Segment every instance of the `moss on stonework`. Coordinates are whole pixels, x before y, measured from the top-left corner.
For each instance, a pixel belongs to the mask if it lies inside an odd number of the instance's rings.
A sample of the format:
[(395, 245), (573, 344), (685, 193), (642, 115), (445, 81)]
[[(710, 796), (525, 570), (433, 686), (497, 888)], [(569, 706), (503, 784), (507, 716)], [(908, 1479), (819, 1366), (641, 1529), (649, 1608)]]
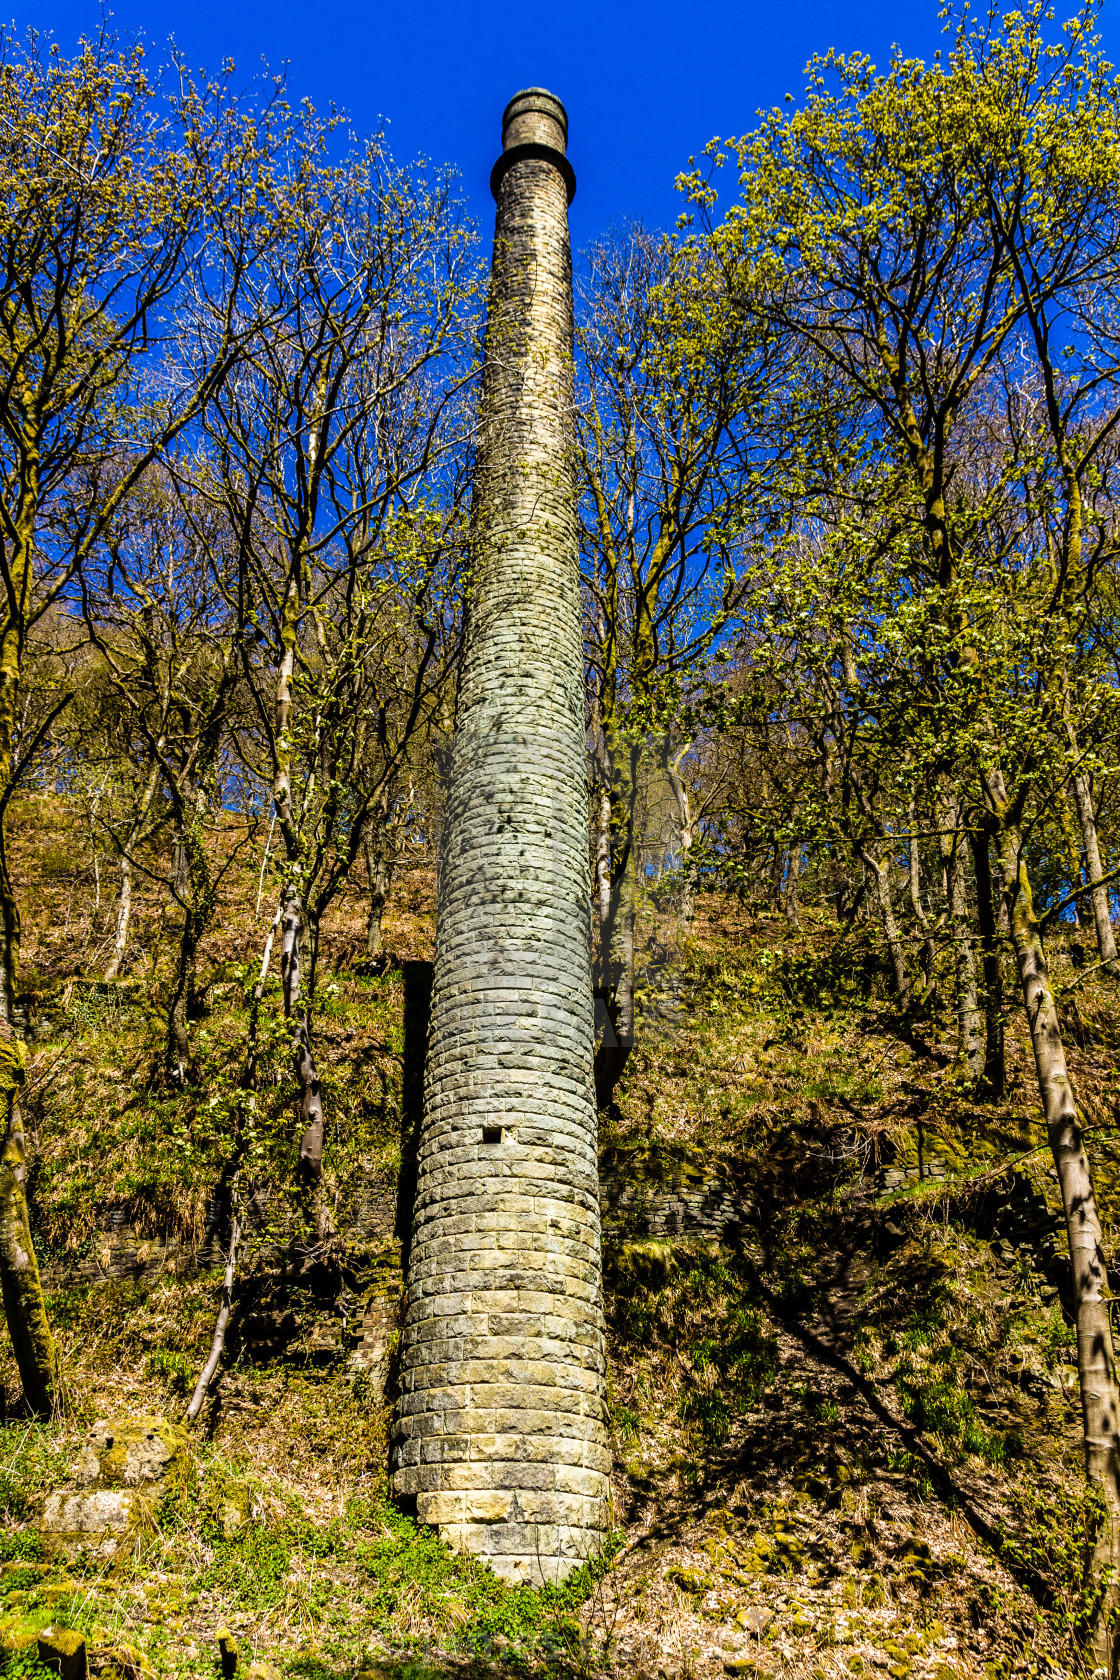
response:
[(620, 1181), (630, 1184), (645, 1182), (662, 1187), (686, 1184), (699, 1188), (713, 1177), (713, 1164), (710, 1154), (701, 1149), (688, 1146), (645, 1141), (634, 1146), (614, 1146), (602, 1151), (600, 1159), (600, 1175), (607, 1179), (617, 1176)]
[(79, 1461), (79, 1476), (84, 1485), (100, 1489), (145, 1483), (162, 1483), (183, 1452), (185, 1432), (162, 1417), (143, 1416), (130, 1419), (116, 1419), (95, 1425), (88, 1436)]

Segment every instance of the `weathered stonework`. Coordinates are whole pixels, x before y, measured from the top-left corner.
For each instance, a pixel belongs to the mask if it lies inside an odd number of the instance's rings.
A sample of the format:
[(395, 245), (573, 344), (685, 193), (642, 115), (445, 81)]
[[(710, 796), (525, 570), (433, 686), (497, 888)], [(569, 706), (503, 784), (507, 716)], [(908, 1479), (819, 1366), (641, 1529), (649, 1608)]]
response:
[(72, 1558), (81, 1554), (108, 1559), (120, 1559), (138, 1538), (153, 1527), (154, 1512), (165, 1489), (166, 1480), (182, 1448), (182, 1432), (160, 1418), (103, 1420), (91, 1428), (74, 1467), (75, 1488), (58, 1490), (47, 1497), (40, 1521), (41, 1538), (48, 1554)]
[(567, 206), (575, 181), (565, 155), (567, 117), (552, 95), (529, 89), (506, 107), (502, 155), (491, 178), (498, 204), (480, 426), (473, 570), (441, 860), (434, 982), (393, 1447), (393, 1491), (457, 1547), (479, 1553), (506, 1579), (558, 1580), (594, 1552), (607, 1521), (609, 1488), (593, 1054), (586, 790), (578, 556), (572, 455), (572, 308)]
[(696, 1150), (680, 1146), (650, 1145), (608, 1150), (600, 1162), (600, 1192), (603, 1241), (654, 1238), (685, 1238), (719, 1242), (735, 1240), (744, 1221), (743, 1196), (726, 1163)]

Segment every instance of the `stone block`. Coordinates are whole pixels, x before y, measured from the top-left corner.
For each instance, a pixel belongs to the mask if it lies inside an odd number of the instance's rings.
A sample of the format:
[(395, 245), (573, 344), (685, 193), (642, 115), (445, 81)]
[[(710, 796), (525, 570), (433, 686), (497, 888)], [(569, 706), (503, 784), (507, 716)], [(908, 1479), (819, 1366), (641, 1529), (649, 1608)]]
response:
[(151, 1500), (135, 1489), (99, 1489), (92, 1492), (57, 1491), (47, 1497), (40, 1520), (40, 1530), (47, 1553), (72, 1559), (80, 1552), (111, 1559), (133, 1533), (150, 1521)]
[(497, 1487), (529, 1491), (551, 1490), (555, 1485), (557, 1467), (548, 1459), (527, 1460), (519, 1459), (514, 1461), (496, 1462), (491, 1465), (493, 1485)]
[[(541, 1434), (527, 1427), (525, 1431), (516, 1433), (505, 1433), (495, 1438), (492, 1457), (509, 1462), (547, 1462), (557, 1467), (576, 1466), (585, 1469), (589, 1445), (581, 1436), (572, 1437), (556, 1432)], [(607, 1468), (610, 1461), (607, 1454)]]
[(449, 1491), (466, 1491), (473, 1492), (492, 1489), (492, 1468), (488, 1461), (478, 1460), (473, 1462), (452, 1462), (445, 1466), (441, 1478), (441, 1487)]
[(463, 1522), (465, 1494), (461, 1492), (440, 1492), (420, 1492), (417, 1496), (417, 1514), (420, 1521), (436, 1526)]
[(593, 1498), (601, 1498), (603, 1494), (603, 1472), (599, 1470), (561, 1465), (555, 1468), (555, 1486), (557, 1490), (565, 1493), (582, 1495)]
[(468, 1492), (465, 1497), (464, 1518), (467, 1523), (495, 1523), (504, 1521), (509, 1514), (512, 1498), (511, 1493), (494, 1490)]

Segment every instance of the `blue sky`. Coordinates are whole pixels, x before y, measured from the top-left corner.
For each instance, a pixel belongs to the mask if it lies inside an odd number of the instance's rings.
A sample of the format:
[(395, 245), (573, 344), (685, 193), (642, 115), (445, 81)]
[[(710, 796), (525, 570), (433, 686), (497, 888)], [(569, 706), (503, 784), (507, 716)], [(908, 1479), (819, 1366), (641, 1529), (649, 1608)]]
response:
[[(143, 31), (155, 59), (171, 34), (194, 65), (214, 68), (228, 55), (247, 81), (265, 58), (274, 68), (286, 62), (291, 93), (325, 110), (331, 103), (344, 107), (362, 132), (388, 117), (391, 143), (399, 159), (425, 154), (459, 165), (468, 202), (487, 237), (491, 231), (490, 168), (498, 150), (500, 113), (511, 94), (526, 85), (545, 85), (562, 98), (570, 114), (570, 155), (580, 184), (572, 215), (573, 241), (581, 247), (614, 220), (630, 217), (668, 226), (679, 212), (674, 177), (711, 136), (741, 133), (752, 126), (757, 108), (781, 103), (786, 92), (800, 96), (804, 63), (815, 49), (863, 50), (885, 65), (894, 39), (908, 55), (929, 58), (943, 42), (935, 1), (837, 0), (832, 4), (774, 0), (707, 0), (707, 4), (573, 0), (508, 4), (495, 0), (302, 0), (112, 0), (113, 22), (122, 33)], [(99, 12), (92, 0), (23, 0), (14, 12), (16, 26), (52, 31), (64, 51), (97, 25)]]

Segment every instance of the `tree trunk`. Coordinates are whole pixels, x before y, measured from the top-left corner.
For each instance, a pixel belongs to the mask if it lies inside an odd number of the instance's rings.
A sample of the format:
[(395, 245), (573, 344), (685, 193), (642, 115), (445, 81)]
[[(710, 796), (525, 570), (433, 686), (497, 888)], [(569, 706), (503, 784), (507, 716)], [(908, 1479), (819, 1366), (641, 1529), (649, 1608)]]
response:
[(281, 904), (276, 910), (265, 941), (258, 979), (253, 991), (250, 1013), (245, 1079), (246, 1088), (256, 1089), (256, 1069), (260, 1006), (269, 970), (276, 933), (280, 928), (285, 908)]
[(594, 1072), (597, 1104), (603, 1108), (609, 1101), (632, 1051), (634, 1040), (635, 885), (632, 878), (635, 866), (635, 850), (632, 844), (625, 853), (621, 877), (612, 882), (607, 918), (601, 937), (603, 954), (607, 1017), (606, 1029), (595, 1054)]
[(1080, 824), (1089, 883), (1088, 894), (1093, 913), (1100, 961), (1111, 969), (1115, 969), (1117, 957), (1116, 943), (1110, 915), (1109, 890), (1102, 880), (1103, 875), (1091, 789), (1088, 777), (1080, 772), (1071, 777)]
[(120, 857), (120, 878), (121, 882), (115, 938), (112, 954), (105, 972), (105, 979), (108, 983), (117, 979), (129, 938), (132, 892), (131, 858), (126, 850)]
[(178, 957), (168, 1018), (167, 1057), (169, 1076), (182, 1086), (191, 1070), (193, 1061), (187, 1024), (188, 1014), (197, 1007), (197, 962), (200, 945), (215, 910), (216, 893), (202, 836), (207, 791), (201, 778), (190, 783), (180, 802), (173, 865), (172, 891), (183, 915)]
[(857, 872), (850, 872), (835, 859), (833, 866), (833, 877), (836, 882), (836, 923), (844, 922), (849, 927), (853, 924), (865, 903), (872, 873), (865, 865)]
[(769, 907), (773, 912), (782, 908), (786, 856), (784, 848), (779, 842), (775, 842), (773, 859), (770, 872), (769, 893)]
[(889, 950), (897, 994), (904, 1009), (910, 1003), (910, 987), (903, 946), (894, 913), (889, 884), (889, 866), (878, 859), (869, 846), (861, 843), (855, 850), (863, 863), (874, 892)]
[(597, 840), (597, 876), (601, 925), (606, 926), (610, 918), (611, 890), (610, 849), (611, 805), (609, 792), (604, 792), (600, 800), (600, 816)]
[(685, 934), (689, 934), (694, 914), (693, 884), (690, 871), (691, 851), (694, 839), (694, 826), (688, 789), (679, 772), (680, 758), (684, 756), (683, 751), (676, 762), (668, 765), (668, 777), (677, 807), (680, 833), (681, 869), (682, 873), (681, 918)]
[(166, 1061), (169, 1078), (174, 1085), (181, 1087), (185, 1085), (191, 1073), (191, 1054), (189, 1033), (186, 1022), (188, 979), (185, 969), (181, 968), (176, 977), (168, 1017), (166, 1052)]
[(995, 905), (997, 926), (999, 934), (1010, 939), (1010, 920), (1008, 906), (1008, 898), (1004, 888), (1002, 861), (997, 852), (992, 874), (993, 896)]
[[(1059, 823), (1065, 843), (1069, 863), (1071, 892), (1078, 893), (1082, 883), (1082, 868), (1079, 844), (1069, 798), (1065, 789), (1057, 789), (1055, 801)], [(1074, 926), (1080, 930), (1082, 924), (1077, 898), (1070, 903)]]
[(633, 1046), (635, 1020), (634, 1016), (636, 907), (635, 850), (631, 846), (622, 879), (617, 883), (611, 933), (612, 992), (615, 1006), (614, 1025), (619, 1044), (628, 1048)]
[[(105, 975), (105, 980), (110, 983), (118, 978), (129, 938), (132, 895), (132, 853), (142, 834), (156, 789), (159, 772), (158, 759), (152, 766), (142, 797), (140, 806), (129, 829), (120, 859), (121, 886), (113, 951)], [(162, 736), (158, 744), (161, 752), (164, 744)]]
[(27, 1149), (17, 1097), (24, 1080), (23, 1047), (8, 1025), (0, 1041), (0, 1089), (7, 1112), (6, 1134), (0, 1161), (0, 1283), (12, 1345), (26, 1403), (31, 1411), (42, 1416), (50, 1414), (56, 1402), (58, 1389), (57, 1357), (46, 1312), (40, 1274), (32, 1242), (26, 1191)]
[[(169, 1079), (181, 1088), (191, 1074), (193, 1060), (187, 1023), (188, 1004), (194, 999), (198, 948), (204, 922), (190, 896), (183, 898), (184, 918), (168, 1015), (166, 1058)], [(188, 877), (187, 894), (191, 891)]]
[(1003, 1097), (1006, 1075), (1002, 980), (997, 936), (988, 834), (971, 827), (969, 833), (977, 892), (977, 916), (981, 941), (985, 1022), (985, 1042), (983, 1076), (986, 1091), (995, 1101)]
[(1102, 1494), (1106, 1514), (1092, 1560), (1093, 1580), (1102, 1587), (1103, 1599), (1090, 1640), (1094, 1659), (1108, 1667), (1111, 1655), (1110, 1613), (1120, 1602), (1120, 1585), (1104, 1577), (1120, 1563), (1120, 1403), (1107, 1294), (1107, 1269), (1093, 1184), (1066, 1062), (1056, 1003), (1050, 988), (1044, 944), (1035, 911), (1018, 826), (1005, 825), (998, 838), (1012, 939), (1035, 1058), (1042, 1107), (1062, 1197), (1070, 1253), (1087, 1478)]
[(794, 927), (799, 926), (799, 905), (798, 886), (802, 857), (802, 846), (799, 842), (790, 847), (785, 904), (785, 913), (787, 918)]
[(302, 954), (305, 943), (306, 930), (300, 894), (290, 891), (284, 909), (282, 923), (281, 964), (285, 1015), (291, 1031), (294, 1065), (300, 1089), (301, 1115), (303, 1127), (299, 1152), (300, 1169), (311, 1177), (318, 1178), (321, 1173), (323, 1145), (323, 1113), (320, 1081), (312, 1050), (309, 1011), (299, 1011)]
[(311, 1047), (309, 1019), (305, 1012), (300, 1018), (293, 1035), (296, 1073), (301, 1086), (301, 1113), (304, 1129), (301, 1139), (299, 1157), (301, 1169), (311, 1177), (317, 1179), (321, 1176), (324, 1135), (324, 1121), (320, 1082)]
[(908, 887), (911, 904), (917, 924), (923, 936), (919, 957), (919, 962), (923, 992), (927, 1000), (931, 999), (935, 986), (935, 953), (930, 926), (930, 918), (922, 902), (922, 888), (919, 844), (915, 833), (916, 819), (915, 807), (912, 801), (908, 812), (911, 829), (908, 844), (909, 862)]
[(609, 931), (611, 916), (611, 804), (609, 791), (604, 791), (599, 799), (596, 841), (596, 861), (595, 868), (599, 915), (599, 986), (605, 989), (609, 970)]
[(180, 830), (174, 841), (172, 859), (172, 895), (177, 907), (184, 910), (190, 889), (189, 876), (189, 859), (185, 831)]
[[(598, 1106), (608, 1102), (634, 1046), (635, 937), (637, 846), (635, 821), (642, 746), (616, 739), (610, 754), (611, 786), (600, 819), (608, 821), (607, 917), (601, 928), (602, 981), (610, 1027), (595, 1054), (595, 1078)], [(603, 905), (602, 879), (600, 875), (600, 911)]]
[(281, 925), (281, 977), (283, 992), (283, 1006), (285, 1018), (290, 1020), (299, 997), (300, 987), (300, 954), (302, 927), (302, 905), (298, 892), (289, 891), (284, 901)]
[(959, 807), (948, 803), (942, 810), (942, 820), (949, 826), (939, 832), (939, 845), (944, 866), (945, 886), (954, 946), (958, 1027), (957, 1061), (974, 1081), (983, 1075), (985, 1052), (980, 1013), (975, 956), (961, 861), (960, 842)]
[(18, 981), (18, 971), (21, 937), (21, 918), (9, 867), (5, 817), (0, 819), (0, 1021), (9, 1022), (14, 1018)]

